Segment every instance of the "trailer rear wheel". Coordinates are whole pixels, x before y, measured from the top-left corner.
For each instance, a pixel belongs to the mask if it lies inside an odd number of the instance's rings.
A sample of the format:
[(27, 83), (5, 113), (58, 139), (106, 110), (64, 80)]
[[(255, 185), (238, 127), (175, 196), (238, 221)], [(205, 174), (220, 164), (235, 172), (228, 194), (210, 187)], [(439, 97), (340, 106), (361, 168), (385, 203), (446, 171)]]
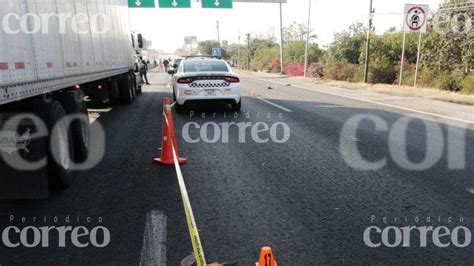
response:
[(133, 93), (133, 92), (130, 85), (130, 77), (126, 74), (120, 76), (118, 82), (119, 91), (121, 100), (126, 104), (132, 104), (134, 100)]
[[(50, 133), (46, 141), (46, 148), (48, 156), (48, 169), (49, 182), (53, 187), (66, 188), (72, 184), (73, 179), (71, 165), (74, 158), (74, 148), (72, 135), (65, 122), (63, 119), (66, 115), (64, 108), (56, 101), (46, 102), (37, 100), (34, 103), (33, 107), (35, 112), (45, 123)], [(56, 138), (52, 138), (53, 130), (55, 131)]]
[(81, 163), (85, 161), (87, 157), (89, 148), (89, 123), (90, 125), (87, 106), (84, 100), (84, 91), (67, 91), (60, 94), (59, 100), (65, 110), (67, 114), (76, 115), (82, 115), (84, 119), (77, 119), (71, 123), (71, 131), (74, 145), (75, 157), (75, 162)]
[(129, 75), (131, 75), (132, 84), (134, 89), (136, 90), (137, 94), (141, 94), (142, 92), (142, 86), (137, 84), (137, 80), (135, 75), (133, 72)]
[(134, 80), (130, 77), (132, 76), (127, 76), (128, 81), (130, 89), (132, 92), (133, 97), (133, 101), (135, 101), (137, 97), (137, 92), (135, 86), (134, 86), (132, 81)]

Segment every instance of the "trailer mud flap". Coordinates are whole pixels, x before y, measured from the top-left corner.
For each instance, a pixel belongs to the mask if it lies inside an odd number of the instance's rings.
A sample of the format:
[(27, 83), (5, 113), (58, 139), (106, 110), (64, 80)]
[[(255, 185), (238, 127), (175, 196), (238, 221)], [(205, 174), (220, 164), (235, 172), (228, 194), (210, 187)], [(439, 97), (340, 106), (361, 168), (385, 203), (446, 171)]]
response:
[(47, 198), (49, 195), (46, 166), (34, 171), (27, 171), (19, 169), (15, 169), (9, 159), (19, 155), (24, 160), (28, 162), (36, 162), (46, 158), (46, 147), (45, 138), (32, 139), (28, 136), (36, 132), (35, 124), (26, 120), (22, 121), (17, 129), (13, 128), (4, 128), (4, 116), (1, 121), (0, 142), (0, 200), (32, 199)]

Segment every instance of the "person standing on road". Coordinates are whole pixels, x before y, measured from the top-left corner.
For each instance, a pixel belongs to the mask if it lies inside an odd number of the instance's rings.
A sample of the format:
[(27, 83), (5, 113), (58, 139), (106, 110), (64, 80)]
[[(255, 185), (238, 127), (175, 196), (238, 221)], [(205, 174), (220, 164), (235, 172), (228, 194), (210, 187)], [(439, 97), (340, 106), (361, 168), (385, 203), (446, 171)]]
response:
[(146, 83), (146, 85), (150, 85), (150, 84), (147, 77), (147, 73), (149, 68), (147, 62), (142, 58), (144, 57), (140, 57), (140, 63), (139, 61), (140, 69), (140, 75), (143, 81), (144, 80)]
[(168, 72), (169, 68), (169, 63), (170, 63), (166, 58), (163, 62), (164, 68), (165, 68), (165, 72)]

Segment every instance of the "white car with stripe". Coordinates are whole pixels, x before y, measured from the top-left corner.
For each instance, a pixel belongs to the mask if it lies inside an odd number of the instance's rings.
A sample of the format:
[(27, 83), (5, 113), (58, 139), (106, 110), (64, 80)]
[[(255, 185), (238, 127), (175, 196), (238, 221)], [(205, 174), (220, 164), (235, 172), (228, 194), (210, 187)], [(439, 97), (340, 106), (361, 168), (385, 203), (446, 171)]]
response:
[(170, 70), (170, 74), (173, 74), (173, 94), (176, 105), (177, 111), (181, 111), (186, 103), (208, 101), (224, 102), (232, 105), (232, 111), (241, 111), (241, 88), (239, 75), (233, 72), (230, 66), (224, 60), (208, 58), (193, 58), (183, 60), (180, 64), (176, 73)]

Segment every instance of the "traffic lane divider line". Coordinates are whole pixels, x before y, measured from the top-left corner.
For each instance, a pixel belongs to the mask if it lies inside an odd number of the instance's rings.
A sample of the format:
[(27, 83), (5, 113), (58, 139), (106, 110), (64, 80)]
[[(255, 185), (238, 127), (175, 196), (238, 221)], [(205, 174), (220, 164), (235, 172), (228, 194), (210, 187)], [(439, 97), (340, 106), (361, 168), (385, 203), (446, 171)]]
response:
[[(428, 112), (423, 111), (389, 104), (379, 102), (375, 101), (358, 98), (329, 92), (323, 91), (316, 89), (310, 89), (298, 86), (293, 86), (293, 88), (297, 88), (309, 91), (316, 92), (343, 98), (355, 100), (382, 106), (398, 109), (411, 112), (418, 113), (434, 117), (436, 117), (469, 124), (474, 124), (474, 121), (466, 120), (447, 116)], [(264, 79), (260, 78), (246, 77), (252, 79), (283, 85), (283, 83), (278, 82)]]
[[(197, 227), (193, 211), (190, 202), (187, 190), (182, 172), (180, 167), (179, 162), (173, 142), (171, 141), (172, 152), (174, 161), (174, 164), (177, 175), (178, 182), (182, 198), (187, 223), (196, 260), (197, 266), (205, 266), (206, 262), (204, 252)], [(164, 111), (163, 114), (165, 118), (165, 122), (169, 125), (170, 124), (166, 115)]]
[(292, 110), (286, 108), (282, 106), (265, 99), (261, 97), (256, 97), (257, 99), (278, 108), (286, 112), (291, 113), (292, 113)]
[(192, 254), (188, 256), (181, 261), (181, 266), (191, 266), (196, 262), (194, 254)]
[(146, 222), (139, 266), (154, 265), (166, 265), (167, 257), (166, 259), (167, 248), (166, 250), (167, 228), (167, 215), (160, 211), (152, 211), (149, 213), (147, 213)]

